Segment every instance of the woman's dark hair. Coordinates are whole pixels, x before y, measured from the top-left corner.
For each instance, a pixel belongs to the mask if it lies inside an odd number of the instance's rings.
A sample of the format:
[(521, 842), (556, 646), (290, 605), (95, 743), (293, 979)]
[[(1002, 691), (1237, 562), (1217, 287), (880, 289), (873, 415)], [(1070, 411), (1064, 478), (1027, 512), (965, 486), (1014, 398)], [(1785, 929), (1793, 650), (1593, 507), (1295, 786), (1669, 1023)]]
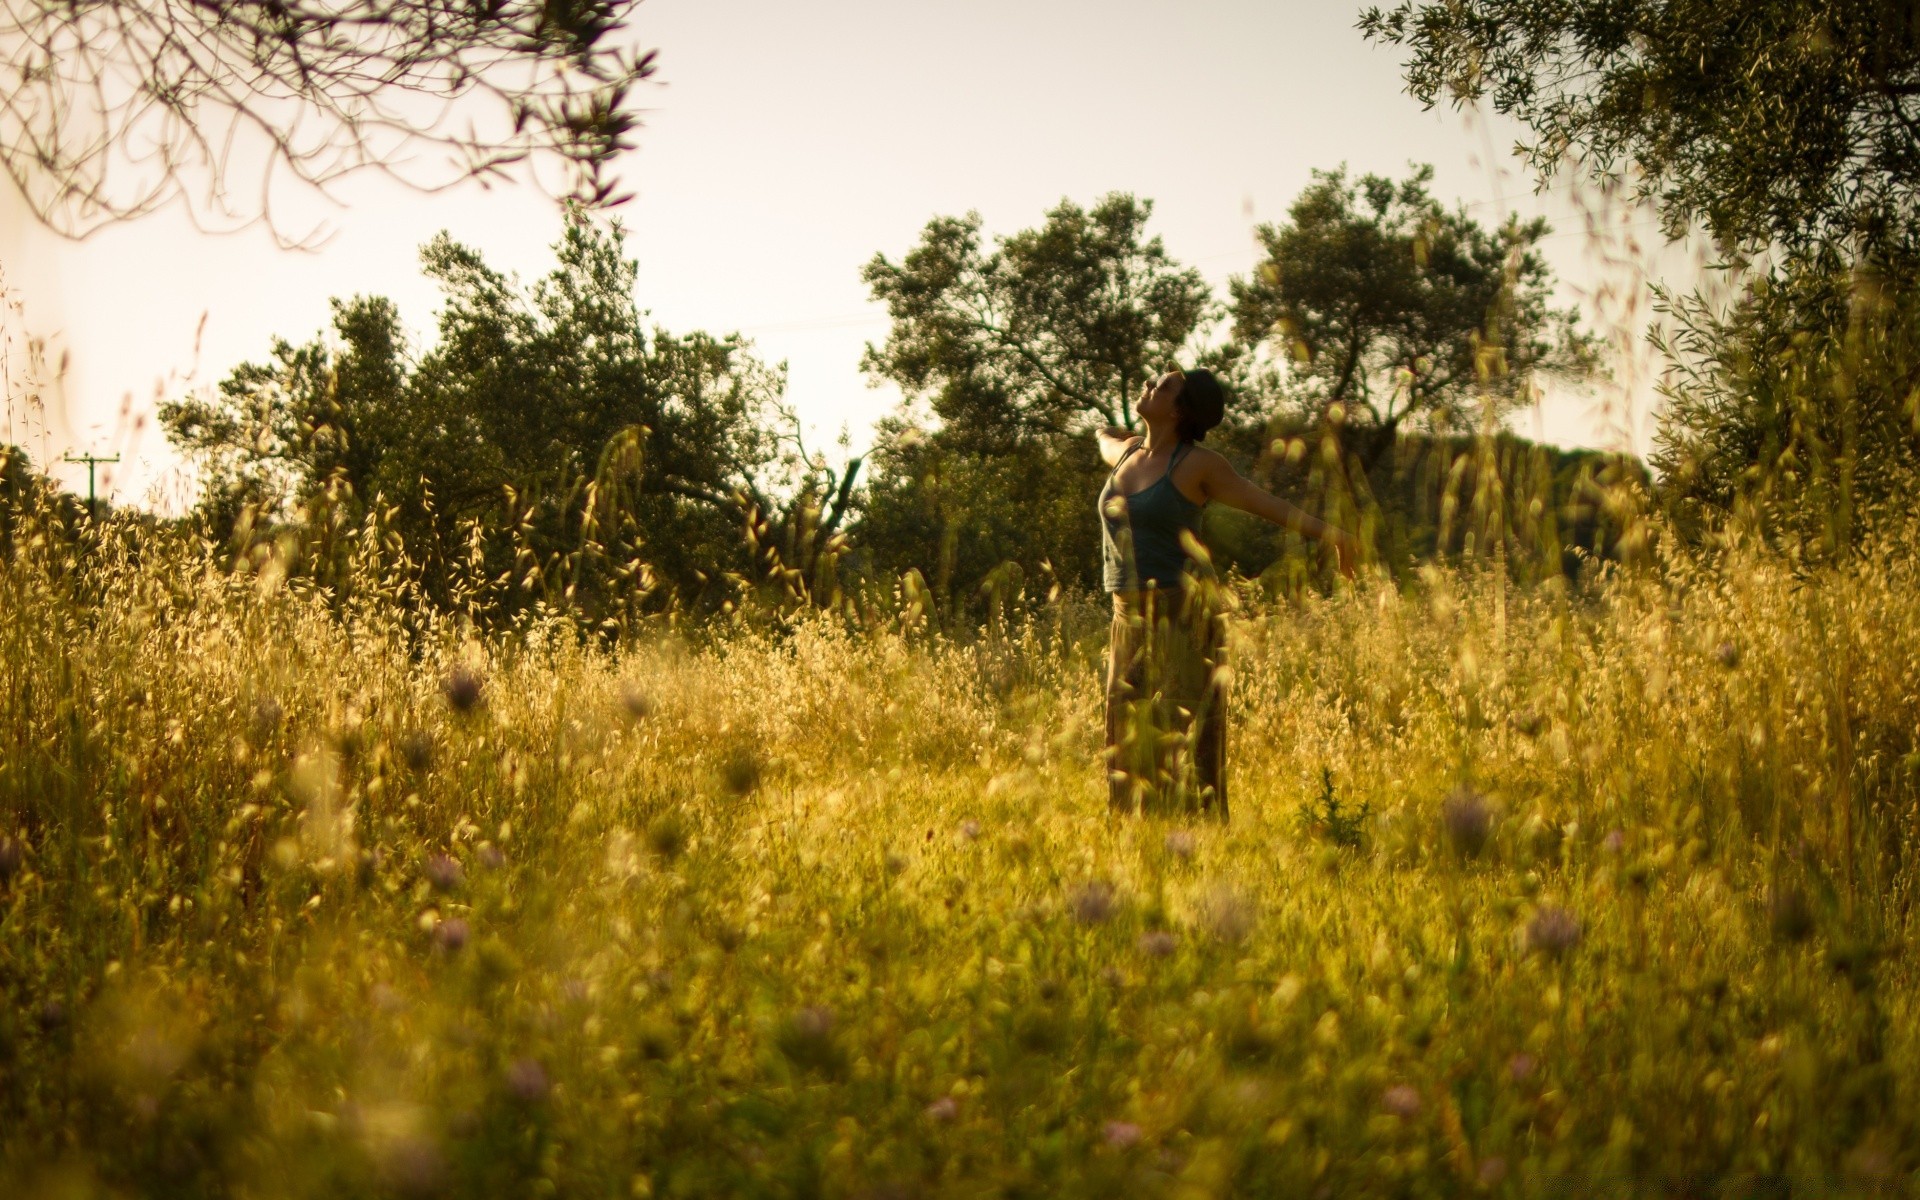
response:
[(1203, 441), (1206, 434), (1223, 420), (1225, 401), (1224, 389), (1212, 372), (1202, 367), (1183, 371), (1183, 383), (1174, 400), (1178, 415), (1176, 429), (1179, 439), (1196, 442)]

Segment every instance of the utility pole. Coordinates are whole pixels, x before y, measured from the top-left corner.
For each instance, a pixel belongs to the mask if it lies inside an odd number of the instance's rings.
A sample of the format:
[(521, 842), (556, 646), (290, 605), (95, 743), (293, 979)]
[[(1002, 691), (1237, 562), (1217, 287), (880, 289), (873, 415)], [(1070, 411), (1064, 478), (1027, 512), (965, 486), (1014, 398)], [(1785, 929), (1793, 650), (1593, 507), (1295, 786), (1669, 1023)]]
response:
[(88, 469), (88, 514), (90, 519), (97, 518), (95, 490), (95, 470), (97, 465), (119, 463), (122, 457), (118, 454), (109, 457), (105, 457), (88, 454), (76, 456), (69, 452), (64, 456), (63, 461), (76, 464), (84, 463)]

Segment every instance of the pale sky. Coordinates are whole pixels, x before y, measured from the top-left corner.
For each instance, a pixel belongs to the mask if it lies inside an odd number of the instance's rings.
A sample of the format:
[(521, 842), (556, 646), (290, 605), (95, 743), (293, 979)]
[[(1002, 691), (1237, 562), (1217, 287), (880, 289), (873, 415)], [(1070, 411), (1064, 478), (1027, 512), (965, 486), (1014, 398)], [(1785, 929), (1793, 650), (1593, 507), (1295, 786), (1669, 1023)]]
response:
[[(1691, 278), (1691, 251), (1661, 246), (1646, 212), (1610, 214), (1639, 244), (1612, 241), (1607, 254), (1647, 260), (1641, 269), (1607, 265), (1566, 187), (1540, 197), (1508, 151), (1516, 131), (1421, 108), (1403, 93), (1395, 51), (1366, 44), (1352, 26), (1362, 5), (1298, 0), (824, 0), (807, 6), (763, 0), (646, 0), (634, 13), (635, 38), (660, 50), (660, 72), (645, 101), (651, 111), (621, 175), (638, 197), (621, 211), (639, 267), (639, 302), (669, 330), (743, 331), (767, 360), (789, 364), (789, 398), (824, 443), (846, 428), (857, 448), (901, 397), (870, 385), (857, 367), (864, 343), (885, 339), (885, 310), (868, 299), (858, 271), (876, 251), (898, 258), (931, 216), (979, 210), (990, 234), (1032, 226), (1062, 197), (1084, 204), (1117, 189), (1153, 199), (1155, 231), (1175, 259), (1200, 268), (1217, 291), (1255, 264), (1254, 224), (1280, 218), (1316, 167), (1404, 175), (1412, 161), (1436, 166), (1435, 194), (1491, 222), (1508, 210), (1548, 216), (1557, 231), (1544, 250), (1592, 327), (1643, 329), (1650, 315), (1637, 271)], [(265, 358), (274, 334), (303, 342), (327, 324), (329, 296), (390, 295), (422, 342), (432, 330), (436, 292), (418, 272), (418, 247), (443, 228), (527, 280), (546, 272), (561, 220), (551, 201), (527, 188), (473, 187), (427, 197), (372, 183), (352, 189), (345, 208), (286, 193), (284, 212), (322, 216), (332, 235), (318, 251), (279, 251), (264, 230), (206, 237), (171, 210), (70, 243), (32, 224), (11, 195), (0, 201), (0, 269), (23, 309), (7, 322), (16, 358), (23, 335), (44, 336), (68, 364), (38, 413), (14, 404), (0, 438), (22, 442), (41, 464), (70, 450), (123, 454), (123, 465), (103, 472), (103, 493), (174, 510), (191, 485), (150, 417), (158, 398), (213, 384), (240, 361)], [(1618, 385), (1587, 396), (1557, 394), (1513, 422), (1518, 432), (1560, 444), (1649, 448), (1651, 358), (1639, 348), (1613, 363)], [(56, 476), (84, 490), (85, 469), (49, 463)]]

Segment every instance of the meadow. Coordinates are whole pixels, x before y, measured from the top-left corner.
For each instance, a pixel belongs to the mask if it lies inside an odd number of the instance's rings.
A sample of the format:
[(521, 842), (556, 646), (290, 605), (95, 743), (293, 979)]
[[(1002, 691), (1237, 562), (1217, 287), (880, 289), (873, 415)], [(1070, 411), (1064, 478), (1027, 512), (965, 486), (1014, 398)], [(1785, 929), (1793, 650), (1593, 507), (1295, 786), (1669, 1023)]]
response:
[(1034, 600), (984, 629), (943, 628), (904, 590), (838, 610), (752, 607), (604, 643), (554, 613), (506, 633), (290, 582), (270, 551), (231, 569), (209, 548), (102, 532), (78, 551), (22, 535), (0, 582), (0, 1193), (39, 1196), (1747, 1196), (1913, 1194), (1920, 1154), (1920, 1026), (1911, 938), (1920, 792), (1920, 537), (1892, 526), (1836, 562), (1733, 542), (1703, 556), (1653, 539), (1639, 562), (1522, 588), (1471, 558), (1409, 580), (1282, 597), (1234, 584), (1231, 821), (1110, 817), (1099, 755), (1105, 614), (1089, 599)]

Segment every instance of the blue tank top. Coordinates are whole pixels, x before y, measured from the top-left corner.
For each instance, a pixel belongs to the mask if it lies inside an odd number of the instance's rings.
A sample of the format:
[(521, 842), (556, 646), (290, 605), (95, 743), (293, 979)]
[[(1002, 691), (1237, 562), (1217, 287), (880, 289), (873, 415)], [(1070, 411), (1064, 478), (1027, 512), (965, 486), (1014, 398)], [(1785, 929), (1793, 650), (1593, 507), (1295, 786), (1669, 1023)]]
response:
[(1138, 590), (1150, 584), (1159, 589), (1178, 588), (1190, 562), (1179, 538), (1183, 529), (1198, 535), (1202, 506), (1183, 495), (1172, 480), (1173, 469), (1191, 446), (1183, 441), (1174, 451), (1163, 477), (1130, 496), (1116, 489), (1117, 469), (1141, 444), (1136, 444), (1121, 455), (1100, 494), (1099, 505), (1103, 529), (1103, 585), (1107, 592)]

